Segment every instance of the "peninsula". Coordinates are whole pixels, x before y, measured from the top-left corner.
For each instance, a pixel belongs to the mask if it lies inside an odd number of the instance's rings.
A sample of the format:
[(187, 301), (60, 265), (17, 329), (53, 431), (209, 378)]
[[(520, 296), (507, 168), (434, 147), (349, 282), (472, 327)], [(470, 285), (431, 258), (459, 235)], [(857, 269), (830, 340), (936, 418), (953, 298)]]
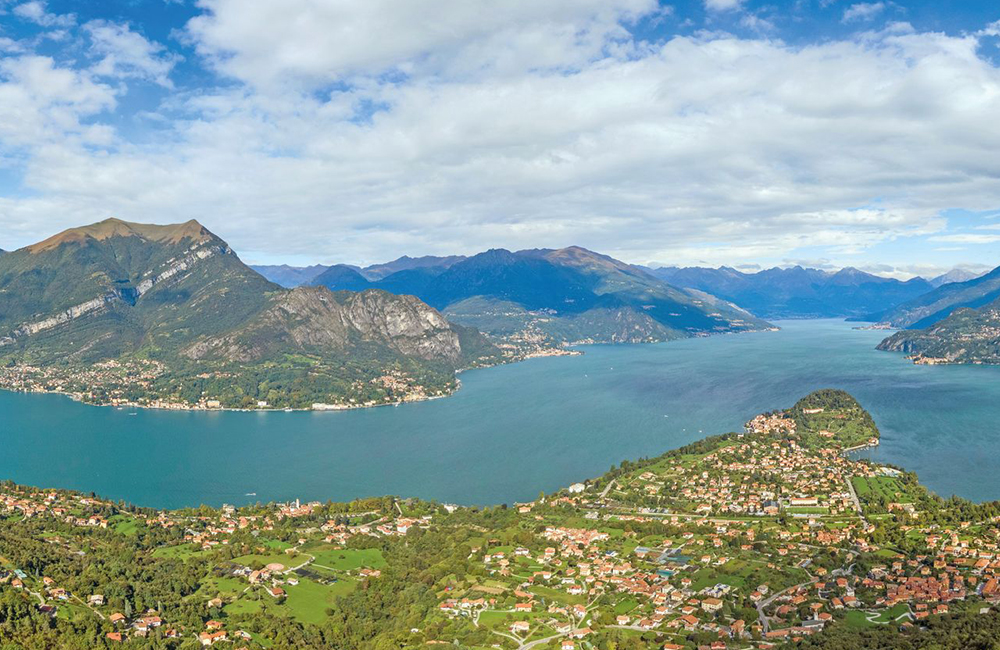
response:
[(967, 648), (972, 639), (1000, 631), (996, 519), (999, 505), (939, 499), (904, 470), (846, 456), (846, 450), (878, 443), (879, 432), (870, 415), (848, 393), (823, 389), (789, 407), (752, 417), (744, 431), (711, 437), (654, 458), (625, 461), (605, 474), (528, 502), (477, 508), (382, 496), (345, 503), (290, 503), (161, 511), (112, 502), (93, 495), (4, 484), (0, 490), (0, 598), (5, 604), (0, 641), (27, 647), (107, 647), (192, 648), (218, 645), (251, 648), (426, 648), (445, 644), (468, 648), (571, 650), (578, 648), (909, 648), (931, 642), (940, 648)]

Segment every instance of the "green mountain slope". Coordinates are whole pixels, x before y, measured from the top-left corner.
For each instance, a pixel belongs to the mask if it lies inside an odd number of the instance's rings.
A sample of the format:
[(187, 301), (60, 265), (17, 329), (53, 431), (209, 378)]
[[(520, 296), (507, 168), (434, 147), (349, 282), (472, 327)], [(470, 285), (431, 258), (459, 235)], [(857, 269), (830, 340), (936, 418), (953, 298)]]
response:
[(930, 292), (885, 311), (869, 315), (865, 320), (889, 324), (895, 327), (919, 329), (928, 327), (943, 320), (956, 310), (963, 308), (979, 308), (1000, 298), (1000, 267), (984, 275), (964, 282), (957, 282), (945, 284)]
[(960, 364), (1000, 364), (1000, 298), (978, 309), (964, 308), (957, 309), (944, 319), (929, 327), (917, 330), (903, 330), (883, 340), (877, 347), (881, 350), (903, 352), (911, 356), (916, 363), (929, 364), (951, 363)]
[[(336, 294), (321, 288), (286, 290), (270, 282), (242, 263), (226, 243), (193, 221), (175, 226), (151, 226), (111, 220), (65, 232), (38, 244), (2, 256), (0, 263), (0, 361), (10, 367), (5, 382), (28, 381), (30, 386), (65, 390), (97, 402), (126, 400), (188, 405), (218, 401), (226, 406), (305, 407), (315, 403), (340, 405), (378, 403), (442, 394), (455, 388), (454, 371), (497, 353), (477, 332), (458, 331), (433, 309), (415, 299), (376, 291)], [(119, 362), (96, 372), (89, 365)]]
[[(364, 285), (416, 296), (444, 312), (456, 322), (474, 326), (493, 335), (532, 338), (554, 342), (652, 342), (715, 333), (760, 330), (771, 326), (733, 304), (698, 291), (679, 289), (660, 280), (642, 269), (576, 246), (558, 250), (526, 250), (515, 253), (497, 248), (444, 266), (405, 269)], [(343, 266), (319, 275), (313, 283), (335, 289), (356, 288), (361, 274)]]

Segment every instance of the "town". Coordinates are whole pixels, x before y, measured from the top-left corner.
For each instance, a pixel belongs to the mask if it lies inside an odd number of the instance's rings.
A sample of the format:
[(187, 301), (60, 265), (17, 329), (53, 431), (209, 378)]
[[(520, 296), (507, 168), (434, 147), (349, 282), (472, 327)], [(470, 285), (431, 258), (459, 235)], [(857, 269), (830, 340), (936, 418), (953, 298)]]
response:
[(853, 456), (857, 449), (878, 444), (878, 431), (870, 416), (847, 393), (820, 390), (788, 409), (755, 416), (741, 432), (712, 437), (655, 458), (626, 462), (604, 475), (526, 503), (479, 508), (384, 497), (341, 503), (291, 503), (167, 511), (139, 508), (73, 492), (27, 488), (5, 482), (0, 489), (0, 580), (5, 598), (14, 598), (52, 629), (89, 636), (95, 647), (155, 642), (157, 647), (367, 647), (379, 638), (407, 648), (456, 643), (469, 648), (588, 650), (613, 647), (702, 648), (774, 648), (801, 644), (838, 628), (918, 630), (929, 621), (956, 615), (991, 616), (1000, 597), (997, 514), (990, 504), (947, 509), (908, 473)]

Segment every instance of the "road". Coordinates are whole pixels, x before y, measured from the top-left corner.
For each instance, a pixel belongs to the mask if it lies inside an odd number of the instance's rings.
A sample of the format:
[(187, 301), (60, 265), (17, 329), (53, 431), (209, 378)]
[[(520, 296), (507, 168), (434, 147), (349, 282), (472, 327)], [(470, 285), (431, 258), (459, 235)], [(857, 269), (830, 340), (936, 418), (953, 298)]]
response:
[(864, 517), (861, 505), (853, 484), (852, 477), (848, 475), (847, 479), (847, 483), (850, 493), (853, 503), (854, 501), (855, 508), (859, 516), (863, 521), (867, 522)]
[(782, 595), (800, 588), (818, 582), (817, 578), (810, 576), (810, 580), (793, 586), (774, 594), (770, 597), (757, 603), (758, 617), (759, 622), (762, 627), (764, 635), (769, 631), (769, 621), (763, 610)]

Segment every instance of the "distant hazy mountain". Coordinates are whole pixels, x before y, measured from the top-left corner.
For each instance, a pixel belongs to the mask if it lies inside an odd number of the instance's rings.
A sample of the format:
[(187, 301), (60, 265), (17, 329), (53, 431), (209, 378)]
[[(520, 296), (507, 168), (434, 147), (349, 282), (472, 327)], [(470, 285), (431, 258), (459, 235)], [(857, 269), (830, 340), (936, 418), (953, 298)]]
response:
[(251, 267), (269, 280), (288, 288), (310, 284), (320, 285), (335, 284), (333, 280), (314, 282), (316, 278), (330, 269), (341, 267), (331, 273), (332, 278), (341, 273), (346, 273), (345, 269), (353, 270), (366, 280), (377, 281), (400, 271), (413, 270), (432, 273), (442, 271), (455, 263), (467, 259), (463, 256), (452, 256), (444, 257), (426, 256), (413, 258), (404, 256), (390, 262), (371, 265), (364, 268), (352, 265), (314, 265), (306, 267), (297, 267), (285, 265), (255, 265)]
[(316, 286), (324, 286), (338, 290), (361, 291), (372, 287), (372, 283), (363, 276), (357, 268), (348, 265), (338, 264), (328, 268), (311, 280), (309, 284)]
[(961, 308), (978, 308), (988, 304), (1000, 297), (1000, 266), (986, 274), (974, 279), (961, 282), (945, 284), (923, 295), (889, 309), (873, 313), (867, 316), (865, 320), (888, 323), (895, 327), (918, 329), (928, 327), (946, 318), (954, 311)]
[[(556, 250), (531, 250), (512, 252), (498, 248), (452, 263), (446, 267), (410, 267), (363, 286), (381, 288), (397, 293), (414, 295), (442, 310), (453, 320), (494, 334), (509, 335), (521, 332), (536, 332), (552, 340), (620, 342), (660, 341), (708, 333), (766, 329), (769, 324), (726, 302), (700, 292), (676, 288), (641, 269), (579, 247)], [(336, 290), (357, 285), (359, 274), (331, 270), (315, 278), (313, 282)]]
[[(0, 257), (0, 363), (19, 362), (54, 367), (70, 373), (107, 360), (154, 360), (168, 369), (146, 393), (192, 401), (211, 393), (235, 407), (265, 399), (272, 405), (307, 406), (314, 402), (339, 402), (348, 396), (366, 400), (391, 400), (393, 388), (409, 382), (432, 391), (446, 390), (454, 385), (454, 370), (489, 352), (491, 347), (478, 333), (449, 323), (440, 313), (415, 298), (379, 291), (333, 293), (324, 288), (282, 289), (243, 264), (226, 243), (194, 221), (170, 226), (135, 224), (112, 219), (89, 226), (69, 230), (44, 241)], [(404, 379), (379, 380), (390, 374)]]
[(930, 284), (936, 288), (945, 284), (963, 282), (975, 279), (985, 274), (981, 272), (978, 273), (962, 269), (957, 268), (929, 280)]
[(879, 343), (878, 349), (903, 352), (913, 356), (916, 363), (1000, 364), (1000, 298), (978, 308), (958, 307), (945, 318), (926, 328), (902, 330)]
[(287, 288), (291, 288), (309, 283), (313, 279), (330, 267), (323, 265), (314, 265), (306, 267), (297, 267), (286, 265), (250, 265), (251, 268), (273, 282)]
[(361, 274), (369, 280), (376, 281), (401, 271), (417, 269), (437, 269), (444, 270), (458, 262), (465, 260), (466, 256), (449, 256), (445, 257), (427, 256), (412, 258), (405, 255), (395, 260), (387, 263), (368, 266), (361, 269)]
[(692, 267), (683, 268), (667, 267), (649, 270), (652, 274), (676, 286), (697, 289), (735, 303), (762, 318), (856, 317), (903, 302), (930, 291), (933, 287), (925, 280), (918, 278), (904, 282), (874, 275), (849, 267), (836, 272), (829, 272), (797, 266), (790, 268), (774, 268), (753, 273), (745, 273), (729, 267), (714, 268)]

